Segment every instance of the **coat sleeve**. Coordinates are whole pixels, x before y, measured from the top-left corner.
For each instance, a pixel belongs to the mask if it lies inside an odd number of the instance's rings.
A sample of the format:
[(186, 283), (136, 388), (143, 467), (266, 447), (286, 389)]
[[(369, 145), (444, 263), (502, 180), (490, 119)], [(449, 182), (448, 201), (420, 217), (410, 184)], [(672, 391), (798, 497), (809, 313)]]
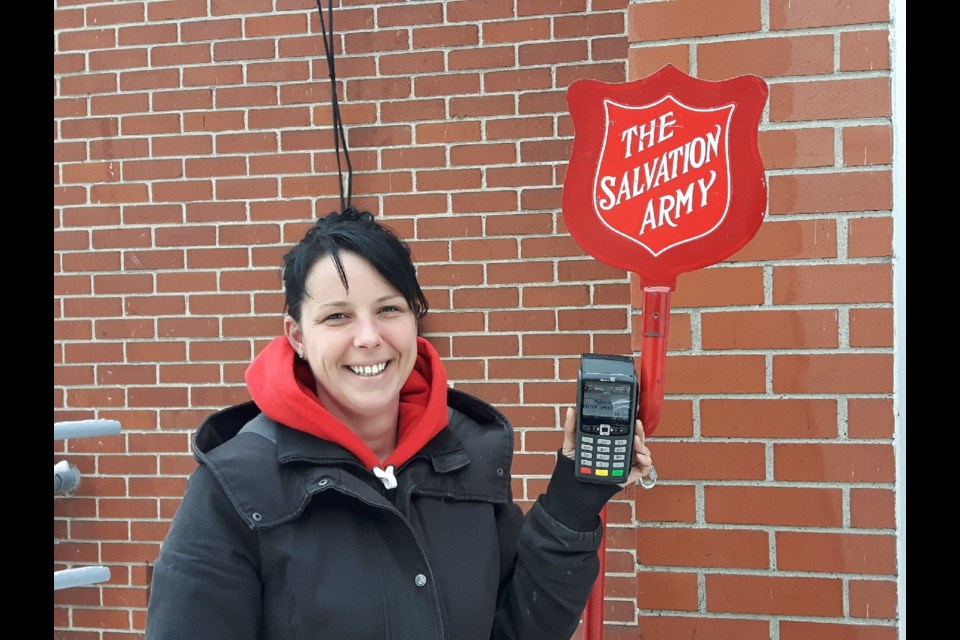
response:
[(242, 521), (207, 467), (201, 464), (191, 477), (183, 500), (176, 514), (153, 571), (146, 624), (146, 640), (254, 640), (258, 634), (261, 612), (261, 593), (257, 534)]
[(516, 505), (507, 505), (500, 515), (502, 579), (491, 640), (558, 640), (572, 637), (576, 629), (599, 570), (598, 550), (602, 535), (599, 513), (605, 503), (619, 490), (618, 486), (592, 485), (576, 481), (572, 460), (558, 454), (557, 464), (547, 490), (524, 517)]

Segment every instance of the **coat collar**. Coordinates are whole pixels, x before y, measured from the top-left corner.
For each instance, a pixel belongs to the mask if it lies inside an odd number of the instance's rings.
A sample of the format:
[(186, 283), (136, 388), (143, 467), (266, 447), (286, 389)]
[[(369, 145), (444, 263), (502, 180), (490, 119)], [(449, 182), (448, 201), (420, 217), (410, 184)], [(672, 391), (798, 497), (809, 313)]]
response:
[[(216, 412), (203, 422), (194, 439), (195, 455), (199, 462), (208, 466), (243, 519), (254, 529), (276, 526), (297, 517), (315, 495), (324, 491), (335, 490), (381, 508), (395, 509), (390, 502), (364, 474), (371, 474), (354, 455), (339, 445), (280, 425), (263, 416), (255, 404), (249, 402)], [(464, 499), (503, 503), (511, 499), (509, 472), (513, 445), (512, 428), (500, 412), (472, 396), (450, 389), (449, 423), (412, 458), (398, 470), (399, 490), (408, 500), (411, 495), (427, 495), (449, 499)], [(268, 423), (267, 433), (241, 433), (245, 425), (256, 420)]]

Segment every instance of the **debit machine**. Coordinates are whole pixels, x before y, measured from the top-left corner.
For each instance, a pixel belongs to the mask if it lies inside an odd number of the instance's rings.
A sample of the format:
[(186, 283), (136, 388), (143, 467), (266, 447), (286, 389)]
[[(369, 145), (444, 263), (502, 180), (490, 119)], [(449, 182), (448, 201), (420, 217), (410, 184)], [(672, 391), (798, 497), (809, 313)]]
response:
[(639, 395), (639, 385), (632, 358), (618, 355), (582, 354), (578, 378), (576, 441), (575, 447), (576, 475), (580, 481), (599, 483), (624, 483), (629, 476)]

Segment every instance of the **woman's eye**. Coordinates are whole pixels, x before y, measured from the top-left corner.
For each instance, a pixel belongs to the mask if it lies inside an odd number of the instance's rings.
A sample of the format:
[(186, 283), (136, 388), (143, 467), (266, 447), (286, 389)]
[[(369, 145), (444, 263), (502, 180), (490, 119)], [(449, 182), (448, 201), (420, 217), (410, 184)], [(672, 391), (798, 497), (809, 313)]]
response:
[(401, 313), (405, 310), (398, 305), (388, 305), (381, 308), (381, 313), (390, 314), (394, 314)]
[(341, 322), (347, 319), (349, 317), (343, 313), (335, 313), (331, 314), (324, 318), (324, 322), (330, 323), (331, 322)]

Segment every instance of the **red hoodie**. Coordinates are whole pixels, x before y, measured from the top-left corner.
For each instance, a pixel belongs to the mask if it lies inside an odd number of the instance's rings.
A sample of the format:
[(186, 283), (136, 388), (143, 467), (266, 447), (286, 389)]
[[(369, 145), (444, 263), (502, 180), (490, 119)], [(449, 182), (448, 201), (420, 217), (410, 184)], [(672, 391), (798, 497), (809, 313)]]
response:
[(354, 432), (325, 409), (315, 393), (315, 382), (308, 364), (297, 358), (286, 336), (279, 336), (269, 343), (247, 369), (245, 379), (252, 398), (264, 414), (279, 423), (340, 445), (350, 451), (370, 470), (392, 466), (398, 467), (412, 457), (447, 424), (447, 376), (438, 355), (430, 343), (422, 338), (417, 338), (418, 354), (413, 370), (400, 392), (397, 447), (382, 463), (369, 447)]

